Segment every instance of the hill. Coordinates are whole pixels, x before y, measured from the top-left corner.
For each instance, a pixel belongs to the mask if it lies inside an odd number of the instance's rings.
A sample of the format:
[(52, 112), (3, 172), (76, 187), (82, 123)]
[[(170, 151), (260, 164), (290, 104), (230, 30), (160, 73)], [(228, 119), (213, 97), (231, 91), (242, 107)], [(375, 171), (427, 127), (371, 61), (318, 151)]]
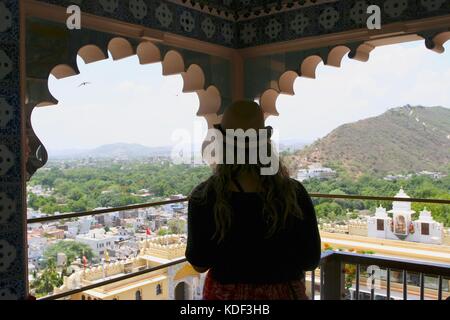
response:
[(442, 107), (425, 107), (419, 106), (413, 107), (407, 106), (391, 109), (379, 116), (366, 119), (340, 126), (319, 140), (299, 151), (288, 160), (291, 170), (301, 168), (315, 162), (320, 162), (324, 165), (339, 167), (352, 176), (357, 176), (363, 173), (386, 174), (415, 173), (423, 170), (438, 171), (448, 166), (450, 162), (450, 109)]

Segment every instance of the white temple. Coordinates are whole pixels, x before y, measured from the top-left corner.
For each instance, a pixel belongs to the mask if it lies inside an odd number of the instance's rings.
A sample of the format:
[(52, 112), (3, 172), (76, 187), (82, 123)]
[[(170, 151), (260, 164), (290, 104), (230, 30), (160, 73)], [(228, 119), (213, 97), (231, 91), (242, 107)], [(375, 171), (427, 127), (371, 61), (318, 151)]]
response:
[[(411, 209), (411, 202), (399, 201), (394, 201), (392, 210), (388, 211), (381, 206), (377, 208), (374, 216), (368, 219), (368, 236), (377, 238), (412, 241), (416, 242), (438, 244), (442, 244), (443, 240), (443, 225), (433, 220), (431, 213), (424, 208), (420, 213), (419, 219), (413, 221), (411, 215), (416, 212)], [(400, 198), (409, 198), (402, 188), (395, 197)], [(387, 214), (392, 213), (392, 218)]]

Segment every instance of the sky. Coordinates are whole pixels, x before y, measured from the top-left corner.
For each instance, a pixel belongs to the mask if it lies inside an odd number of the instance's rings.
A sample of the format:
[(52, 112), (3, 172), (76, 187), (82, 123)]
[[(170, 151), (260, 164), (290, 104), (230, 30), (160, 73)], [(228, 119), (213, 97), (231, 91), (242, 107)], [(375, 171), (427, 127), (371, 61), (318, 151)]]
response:
[[(174, 133), (186, 130), (192, 137), (192, 143), (201, 144), (207, 127), (204, 119), (195, 115), (200, 105), (196, 93), (182, 93), (182, 76), (162, 76), (162, 64), (140, 65), (136, 55), (119, 61), (106, 60), (86, 65), (78, 57), (79, 75), (59, 80), (50, 75), (49, 88), (54, 97), (60, 101), (57, 105), (34, 109), (32, 117), (33, 128), (51, 155), (62, 150), (89, 149), (112, 143), (136, 143), (148, 146), (167, 146), (177, 143)], [(367, 63), (344, 58), (340, 69), (319, 64), (316, 74), (317, 80), (298, 78), (295, 83), (295, 96), (281, 95), (276, 102), (280, 117), (270, 117), (266, 122), (277, 130), (281, 141), (293, 139), (308, 142), (324, 136), (339, 125), (382, 114), (388, 109), (408, 104), (413, 105), (450, 107), (449, 85), (450, 81), (450, 53), (437, 54), (425, 48), (423, 41), (375, 48)], [(90, 82), (90, 84), (79, 87), (82, 82)]]
[(417, 41), (408, 43), (379, 47), (372, 51), (368, 62), (357, 61), (344, 57), (340, 68), (331, 67), (320, 64), (316, 71), (316, 79), (297, 78), (294, 86), (295, 96), (281, 95), (277, 101), (277, 107), (280, 117), (269, 117), (267, 122), (275, 128), (279, 128), (280, 139), (298, 139), (310, 142), (322, 137), (340, 125), (362, 119), (379, 115), (392, 108), (407, 105), (437, 106), (450, 107), (450, 96), (449, 92), (450, 76), (450, 52), (439, 54), (425, 48), (423, 41)]

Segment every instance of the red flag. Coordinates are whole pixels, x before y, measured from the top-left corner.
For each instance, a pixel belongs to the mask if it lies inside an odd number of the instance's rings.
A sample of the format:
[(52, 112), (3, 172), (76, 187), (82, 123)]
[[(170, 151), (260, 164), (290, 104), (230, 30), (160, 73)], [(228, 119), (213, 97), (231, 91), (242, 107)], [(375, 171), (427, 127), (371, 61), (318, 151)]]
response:
[(86, 256), (83, 256), (82, 259), (82, 263), (83, 261), (84, 268), (86, 268), (88, 262)]
[(146, 233), (147, 235), (151, 235), (151, 231), (149, 227), (146, 228)]

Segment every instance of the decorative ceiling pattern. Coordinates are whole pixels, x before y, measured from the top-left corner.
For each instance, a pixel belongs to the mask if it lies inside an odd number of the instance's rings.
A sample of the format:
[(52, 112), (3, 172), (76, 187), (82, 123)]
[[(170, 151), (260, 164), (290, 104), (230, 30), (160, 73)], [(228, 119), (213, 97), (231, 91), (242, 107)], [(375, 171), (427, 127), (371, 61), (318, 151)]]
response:
[(119, 20), (181, 35), (192, 38), (233, 48), (245, 48), (319, 35), (342, 32), (355, 29), (366, 28), (367, 15), (366, 10), (369, 5), (378, 5), (381, 10), (382, 24), (387, 24), (450, 14), (450, 0), (348, 0), (344, 1), (328, 0), (317, 1), (229, 0), (215, 0), (211, 1), (197, 0), (192, 1), (134, 0), (119, 1), (115, 0), (40, 0), (40, 1), (62, 6), (66, 6), (72, 3), (79, 5), (83, 12)]
[(373, 0), (369, 1), (361, 0), (350, 0), (319, 4), (285, 12), (281, 12), (268, 16), (237, 22), (237, 28), (239, 35), (236, 46), (240, 48), (244, 48), (279, 42), (292, 40), (300, 38), (348, 31), (353, 29), (366, 28), (366, 22), (368, 18), (366, 11), (369, 5), (378, 5), (381, 9), (381, 19), (382, 25), (431, 17), (450, 14), (450, 0)]
[[(170, 1), (152, 0), (127, 0), (123, 1), (113, 0), (43, 0), (43, 2), (66, 7), (72, 4), (79, 5), (82, 12), (126, 22), (134, 24), (142, 25), (146, 27), (169, 32), (212, 43), (219, 44), (229, 47), (235, 47), (237, 35), (236, 26), (231, 20), (213, 14), (209, 14), (188, 6), (188, 2), (184, 5)], [(199, 7), (199, 3), (193, 3), (194, 7)]]

